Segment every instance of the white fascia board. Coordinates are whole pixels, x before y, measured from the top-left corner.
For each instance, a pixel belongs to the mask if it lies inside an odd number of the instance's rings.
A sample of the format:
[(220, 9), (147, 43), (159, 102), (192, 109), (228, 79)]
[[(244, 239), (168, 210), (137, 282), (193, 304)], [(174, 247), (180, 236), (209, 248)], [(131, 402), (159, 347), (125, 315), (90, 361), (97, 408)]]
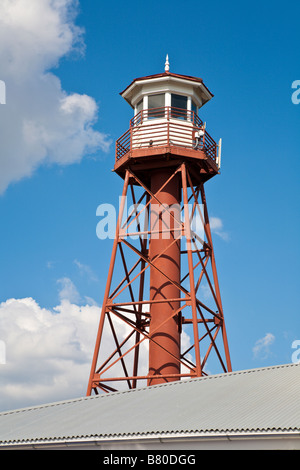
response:
[(173, 443), (177, 445), (185, 442), (214, 441), (231, 441), (236, 440), (240, 441), (247, 440), (256, 440), (279, 439), (286, 440), (291, 439), (296, 440), (299, 444), (298, 448), (300, 448), (300, 433), (298, 430), (294, 431), (282, 431), (270, 430), (268, 431), (214, 432), (176, 433), (166, 433), (156, 434), (152, 437), (151, 435), (130, 435), (106, 437), (101, 437), (97, 438), (96, 436), (91, 437), (66, 439), (38, 440), (23, 442), (13, 442), (0, 445), (0, 449), (11, 448), (30, 448), (39, 449), (43, 448), (66, 447), (71, 448), (75, 446), (99, 446), (107, 444), (117, 444), (126, 443), (131, 445), (141, 443), (150, 444), (152, 443), (169, 444)]
[[(151, 78), (136, 81), (126, 90), (121, 95), (133, 108), (143, 95), (153, 92), (164, 92), (171, 91), (186, 94), (193, 97), (197, 102), (197, 106), (201, 107), (203, 102), (201, 95), (205, 95), (206, 101), (210, 100), (212, 96), (201, 82), (190, 80), (186, 80), (181, 78), (170, 76), (163, 77)], [(197, 89), (201, 89), (201, 93), (197, 93)], [(135, 87), (137, 89), (135, 93), (134, 92)]]

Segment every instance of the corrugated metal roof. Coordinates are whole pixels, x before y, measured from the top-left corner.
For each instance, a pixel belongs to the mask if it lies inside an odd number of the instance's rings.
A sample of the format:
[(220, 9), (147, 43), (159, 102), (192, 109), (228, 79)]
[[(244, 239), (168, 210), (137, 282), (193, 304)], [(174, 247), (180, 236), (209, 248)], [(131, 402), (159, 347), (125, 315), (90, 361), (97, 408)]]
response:
[(249, 370), (187, 380), (133, 390), (77, 399), (7, 412), (0, 413), (0, 444), (11, 443), (72, 440), (83, 438), (92, 438), (97, 439), (137, 436), (150, 436), (162, 434), (191, 433), (202, 433), (259, 432), (271, 430), (281, 432), (300, 431), (300, 364), (289, 364), (280, 366)]

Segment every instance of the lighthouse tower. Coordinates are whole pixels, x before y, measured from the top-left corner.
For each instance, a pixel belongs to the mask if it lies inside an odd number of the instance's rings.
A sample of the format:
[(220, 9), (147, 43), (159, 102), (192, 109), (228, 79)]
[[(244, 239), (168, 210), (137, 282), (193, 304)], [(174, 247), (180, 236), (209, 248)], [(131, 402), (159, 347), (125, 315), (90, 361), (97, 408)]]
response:
[(198, 116), (199, 111), (213, 96), (202, 79), (170, 72), (167, 55), (164, 72), (135, 79), (121, 94), (133, 109), (133, 115), (127, 131), (117, 140), (114, 170), (124, 181), (111, 257), (87, 391), (87, 395), (104, 391), (108, 392), (145, 385), (151, 385), (206, 375), (210, 372), (231, 372), (231, 364), (204, 186), (205, 182), (220, 173), (221, 141), (217, 144), (207, 131), (206, 125)]

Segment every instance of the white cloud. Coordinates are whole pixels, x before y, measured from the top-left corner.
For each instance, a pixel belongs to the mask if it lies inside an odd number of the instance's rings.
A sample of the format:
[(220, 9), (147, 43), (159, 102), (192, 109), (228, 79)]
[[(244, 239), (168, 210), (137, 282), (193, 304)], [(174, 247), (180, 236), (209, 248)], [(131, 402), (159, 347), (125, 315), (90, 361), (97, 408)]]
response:
[(221, 238), (226, 241), (230, 240), (229, 239), (229, 234), (225, 231), (223, 229), (223, 223), (221, 219), (217, 217), (211, 217), (210, 219), (210, 223), (211, 231), (215, 233)]
[(69, 94), (63, 90), (59, 78), (49, 71), (57, 66), (61, 58), (76, 52), (82, 53), (84, 49), (83, 31), (73, 23), (76, 15), (77, 0), (5, 0), (0, 2), (0, 49), (1, 79), (6, 83), (6, 106), (1, 106), (0, 123), (1, 154), (0, 193), (4, 192), (9, 184), (31, 175), (38, 166), (45, 163), (65, 165), (80, 161), (85, 154), (108, 149), (109, 143), (105, 135), (97, 131), (93, 127), (97, 119), (98, 108), (94, 99), (84, 94), (73, 93)]
[(275, 336), (271, 333), (267, 333), (264, 337), (257, 340), (253, 348), (253, 353), (255, 358), (260, 358), (264, 359), (268, 357), (271, 354), (270, 347), (274, 342), (275, 340)]
[(0, 305), (1, 340), (5, 342), (6, 348), (6, 364), (0, 367), (1, 384), (0, 403), (1, 410), (56, 400), (65, 397), (84, 396), (88, 378), (91, 353), (91, 345), (94, 344), (97, 321), (99, 317), (99, 308), (87, 306), (79, 307), (65, 300), (52, 312), (39, 306), (36, 301), (31, 298), (23, 299), (10, 299)]
[[(0, 411), (45, 403), (77, 397), (85, 396), (86, 392), (96, 337), (101, 310), (99, 306), (91, 305), (79, 306), (67, 300), (62, 300), (59, 305), (52, 309), (42, 308), (32, 297), (22, 299), (10, 299), (0, 304), (0, 342), (5, 345), (6, 363), (0, 365)], [(128, 326), (119, 320), (114, 318), (114, 325), (119, 338), (124, 339), (128, 334)], [(109, 352), (116, 347), (111, 339), (111, 332), (105, 328), (102, 343), (104, 350)]]
[(203, 295), (203, 299), (210, 299), (212, 294), (210, 286), (209, 287), (208, 283), (202, 283), (200, 286), (202, 297)]
[[(77, 289), (75, 285), (70, 278), (64, 277), (57, 280), (57, 283), (59, 287), (59, 291), (58, 293), (60, 301), (64, 301), (66, 300), (71, 303), (83, 305), (84, 304), (94, 306), (98, 305), (96, 301), (92, 298), (88, 296), (81, 296)], [(93, 274), (88, 273), (89, 276)], [(92, 280), (96, 280), (93, 277)]]
[[(0, 411), (47, 403), (84, 396), (86, 392), (92, 359), (101, 312), (100, 308), (92, 298), (81, 297), (72, 280), (66, 277), (58, 280), (60, 303), (52, 309), (42, 307), (32, 298), (15, 299), (11, 298), (0, 304)], [(105, 322), (100, 349), (100, 362), (110, 356), (116, 348), (109, 323)], [(126, 338), (132, 330), (127, 324), (112, 314), (114, 330), (120, 343)], [(148, 371), (148, 361), (149, 345), (147, 339), (140, 344), (139, 375), (146, 375)], [(124, 372), (119, 361), (105, 373), (105, 376), (122, 376)], [(132, 371), (134, 350), (124, 356), (128, 372)], [(187, 332), (182, 333), (182, 349), (187, 350), (191, 345), (191, 340)], [(122, 351), (124, 355), (134, 344), (134, 336), (127, 341)], [(117, 386), (125, 389), (127, 384), (123, 382)], [(188, 369), (182, 366), (182, 372), (187, 373)], [(146, 385), (145, 381), (140, 381), (139, 386)], [(188, 353), (187, 358), (192, 360), (192, 356)]]
[[(52, 309), (43, 308), (31, 297), (20, 299), (11, 298), (0, 304), (0, 343), (5, 349), (5, 363), (0, 363), (0, 412), (10, 409), (14, 409), (85, 396), (88, 382), (101, 311), (100, 307), (96, 305), (77, 305), (63, 298), (58, 305)], [(106, 359), (116, 348), (109, 325), (105, 323), (100, 350), (100, 356)], [(139, 371), (140, 375), (146, 375), (148, 370), (148, 355), (149, 347), (147, 339), (140, 344), (140, 354)], [(132, 332), (130, 327), (115, 316), (112, 316), (115, 331), (120, 343)], [(119, 361), (111, 370), (107, 372), (106, 376), (123, 376), (123, 370)], [(182, 340), (183, 351), (191, 346), (191, 338), (183, 331)], [(132, 369), (133, 350), (124, 358), (129, 373)], [(124, 354), (133, 344), (133, 337), (127, 343), (127, 347), (121, 350)], [(183, 367), (181, 372), (186, 373), (187, 369)], [(192, 360), (192, 356), (188, 353), (187, 358)], [(146, 385), (142, 380), (139, 386)], [(127, 387), (125, 382), (120, 387)], [(65, 284), (70, 287), (70, 282)]]
[(98, 279), (96, 275), (90, 267), (90, 266), (87, 265), (82, 263), (76, 259), (75, 258), (74, 263), (78, 268), (81, 275), (87, 276), (88, 279), (95, 282), (99, 280)]
[(77, 303), (79, 303), (81, 299), (79, 292), (78, 292), (76, 287), (73, 282), (69, 278), (65, 277), (64, 278), (58, 279), (57, 282), (60, 286), (59, 295), (59, 297), (61, 301), (66, 300), (70, 302)]

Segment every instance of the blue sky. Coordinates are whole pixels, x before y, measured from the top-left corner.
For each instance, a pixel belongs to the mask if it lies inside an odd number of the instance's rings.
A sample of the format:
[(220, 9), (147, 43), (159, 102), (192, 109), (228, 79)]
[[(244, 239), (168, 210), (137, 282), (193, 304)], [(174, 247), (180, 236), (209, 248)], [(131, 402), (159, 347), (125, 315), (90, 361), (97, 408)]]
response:
[[(169, 53), (170, 72), (201, 77), (215, 97), (200, 110), (200, 117), (207, 122), (208, 132), (217, 140), (222, 137), (222, 173), (207, 183), (206, 188), (210, 216), (220, 219), (224, 236), (213, 233), (216, 258), (233, 368), (239, 370), (292, 362), (292, 342), (300, 339), (299, 302), (299, 190), (300, 106), (292, 103), (292, 82), (300, 79), (299, 60), (299, 2), (211, 1), (205, 4), (196, 1), (96, 2), (92, 0), (32, 1), (31, 10), (24, 11), (24, 0), (11, 0), (0, 6), (0, 79), (6, 82), (6, 105), (0, 105), (0, 216), (1, 220), (0, 317), (0, 340), (6, 344), (6, 364), (0, 364), (0, 376), (5, 384), (0, 401), (0, 410), (66, 398), (85, 394), (98, 315), (102, 300), (112, 244), (111, 240), (100, 241), (96, 236), (96, 208), (103, 203), (117, 204), (123, 181), (113, 173), (115, 140), (127, 130), (132, 110), (119, 94), (135, 77), (163, 72), (165, 57)], [(42, 351), (37, 345), (34, 335), (36, 330), (42, 345), (45, 325), (51, 324), (51, 341), (55, 343), (55, 326), (51, 320), (59, 312), (67, 312), (58, 334), (58, 345)], [(80, 381), (72, 390), (66, 381), (78, 367)], [(40, 361), (27, 344), (31, 342), (41, 352)], [(78, 344), (72, 358), (72, 343), (75, 334)], [(22, 314), (30, 322), (22, 327)], [(60, 362), (60, 344), (64, 360)], [(83, 326), (81, 314), (87, 319)], [(78, 353), (85, 350), (84, 358)]]

